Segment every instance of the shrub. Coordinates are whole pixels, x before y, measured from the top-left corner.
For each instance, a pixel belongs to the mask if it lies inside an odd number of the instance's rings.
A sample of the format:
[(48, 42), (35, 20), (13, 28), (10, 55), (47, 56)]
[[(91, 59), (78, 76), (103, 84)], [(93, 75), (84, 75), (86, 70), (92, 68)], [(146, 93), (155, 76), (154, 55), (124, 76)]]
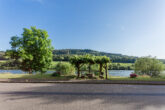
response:
[(55, 72), (51, 75), (54, 77), (59, 77), (61, 75), (60, 72)]
[(82, 66), (80, 70), (81, 71), (87, 71), (88, 70), (88, 66), (89, 65), (86, 64), (82, 65)]
[(133, 73), (131, 75), (130, 73), (130, 78), (136, 78), (137, 76), (137, 74)]
[(81, 78), (84, 79), (85, 77), (85, 75), (81, 75)]
[(61, 62), (57, 63), (57, 64), (55, 68), (56, 72), (60, 72), (62, 76), (63, 75), (71, 75), (75, 74), (75, 69), (70, 63), (64, 62)]
[(138, 58), (135, 63), (135, 73), (136, 73), (140, 75), (148, 75), (152, 77), (159, 76), (159, 74), (163, 71), (164, 67), (163, 63), (157, 59), (156, 58), (148, 57), (140, 57), (142, 58)]
[(90, 73), (86, 74), (87, 77), (91, 79), (93, 78), (93, 74), (88, 74)]

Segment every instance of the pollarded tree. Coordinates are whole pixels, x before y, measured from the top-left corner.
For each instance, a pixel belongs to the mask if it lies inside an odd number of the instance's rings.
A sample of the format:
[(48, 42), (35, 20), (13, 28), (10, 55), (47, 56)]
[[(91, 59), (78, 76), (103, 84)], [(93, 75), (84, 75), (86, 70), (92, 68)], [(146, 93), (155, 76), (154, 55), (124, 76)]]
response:
[(80, 55), (79, 56), (75, 55), (76, 56), (71, 57), (69, 61), (70, 61), (70, 63), (74, 65), (76, 67), (77, 71), (77, 78), (81, 77), (80, 76), (80, 69), (86, 62), (87, 61), (85, 57)]
[[(38, 71), (42, 73), (46, 71), (49, 67), (51, 65), (52, 59), (52, 54), (53, 48), (51, 44), (51, 40), (49, 38), (48, 40), (48, 35), (47, 31), (39, 29), (38, 29), (35, 27), (31, 27), (31, 29), (24, 28), (24, 33), (23, 31), (22, 37), (16, 38), (15, 43), (13, 44), (18, 44), (17, 46), (17, 50), (18, 54), (22, 61), (21, 64), (20, 68), (24, 71), (28, 71), (29, 73), (36, 72)], [(13, 46), (12, 44), (14, 43), (11, 43), (12, 47)]]
[(105, 56), (102, 58), (103, 63), (104, 61), (104, 66), (103, 66), (105, 70), (106, 74), (106, 79), (108, 79), (108, 65), (110, 62), (110, 58)]
[(95, 61), (98, 65), (99, 63), (99, 75), (101, 75), (103, 67), (103, 62), (102, 64), (101, 56), (96, 56)]
[(85, 58), (86, 58), (86, 62), (89, 66), (88, 67), (89, 74), (91, 74), (91, 67), (94, 63), (95, 65), (95, 57), (91, 55), (86, 55)]
[(108, 77), (108, 63), (110, 62), (110, 58), (105, 56), (96, 56), (95, 62), (98, 64), (99, 64), (100, 67), (99, 68), (100, 76), (101, 74), (104, 66), (106, 73), (106, 80)]

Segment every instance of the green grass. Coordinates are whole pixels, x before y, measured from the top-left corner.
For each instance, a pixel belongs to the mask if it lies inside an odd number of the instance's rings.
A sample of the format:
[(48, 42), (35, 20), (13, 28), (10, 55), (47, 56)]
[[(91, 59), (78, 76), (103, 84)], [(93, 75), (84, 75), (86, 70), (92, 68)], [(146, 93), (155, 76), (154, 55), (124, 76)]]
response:
[[(17, 78), (30, 79), (50, 79), (63, 80), (67, 80), (76, 79), (76, 76), (74, 75), (64, 76), (56, 77), (52, 77), (51, 74), (42, 74), (44, 75), (39, 74), (35, 74), (31, 75), (27, 74), (16, 74), (6, 73), (2, 73), (4, 74), (0, 74), (0, 79), (13, 79)], [(165, 76), (162, 76), (154, 78), (147, 76), (140, 76), (136, 78), (123, 77), (119, 77), (111, 76), (110, 75), (109, 80), (113, 80), (128, 81), (134, 81), (132, 80), (137, 81), (165, 81)], [(101, 80), (97, 77), (96, 78), (97, 80)], [(83, 80), (87, 80), (85, 79), (80, 79)]]
[(120, 66), (131, 66), (135, 64), (133, 63), (112, 63), (115, 64), (120, 64)]
[(0, 60), (0, 63), (4, 63), (8, 60)]
[(32, 79), (50, 79), (63, 80), (67, 80), (74, 79), (77, 77), (74, 75), (65, 76), (55, 77), (51, 76), (51, 74), (42, 74), (44, 75), (39, 74), (27, 75), (27, 74), (19, 78)]
[(5, 73), (1, 73), (0, 75), (0, 79), (15, 78), (20, 78), (25, 75), (27, 74), (17, 74)]
[(124, 77), (120, 77), (110, 76), (109, 80), (115, 80), (128, 81), (134, 80), (137, 81), (165, 81), (165, 77), (163, 76), (156, 77), (144, 76), (139, 76), (136, 78)]
[(16, 78), (31, 79), (50, 79), (65, 80), (74, 79), (77, 77), (75, 75), (65, 76), (56, 77), (52, 77), (51, 74), (42, 74), (44, 75), (38, 74), (30, 74), (32, 75), (28, 74), (15, 74), (7, 73), (3, 73), (1, 74), (0, 75), (0, 79), (11, 79)]

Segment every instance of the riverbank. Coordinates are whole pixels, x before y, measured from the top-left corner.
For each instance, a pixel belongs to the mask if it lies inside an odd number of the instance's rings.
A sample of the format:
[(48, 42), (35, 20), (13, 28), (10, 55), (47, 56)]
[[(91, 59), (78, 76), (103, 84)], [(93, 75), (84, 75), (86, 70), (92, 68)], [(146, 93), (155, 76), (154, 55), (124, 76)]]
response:
[(93, 80), (89, 79), (83, 80), (78, 80), (74, 79), (68, 80), (64, 79), (66, 80), (49, 79), (26, 79), (16, 78), (13, 78), (9, 79), (0, 79), (0, 83), (55, 83), (70, 84), (120, 84), (135, 85), (165, 85), (165, 81), (152, 81), (150, 80), (151, 81), (147, 80), (149, 81), (145, 80), (147, 81), (142, 80), (144, 81), (140, 80), (142, 81), (138, 80)]
[(153, 78), (146, 76), (140, 76), (136, 78), (123, 77), (119, 77), (111, 76), (107, 79), (109, 80), (104, 80), (97, 77), (96, 77), (92, 79), (84, 78), (86, 79), (76, 79), (76, 76), (74, 75), (65, 76), (55, 77), (51, 76), (51, 74), (42, 74), (44, 75), (39, 74), (35, 74), (31, 75), (27, 74), (14, 74), (7, 73), (3, 74), (0, 74), (0, 82), (3, 83), (71, 83), (76, 84), (74, 83), (91, 84), (132, 84), (153, 85), (165, 85), (165, 77), (161, 77)]

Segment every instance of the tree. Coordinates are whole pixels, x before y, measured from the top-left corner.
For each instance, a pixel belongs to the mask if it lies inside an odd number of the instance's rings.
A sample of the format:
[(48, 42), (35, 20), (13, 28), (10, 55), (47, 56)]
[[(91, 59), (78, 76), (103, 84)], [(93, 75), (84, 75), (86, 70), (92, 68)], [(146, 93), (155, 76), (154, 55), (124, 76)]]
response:
[(105, 70), (106, 74), (106, 79), (108, 79), (108, 63), (110, 62), (110, 58), (105, 56), (103, 58), (102, 56), (102, 61), (104, 64), (104, 66), (103, 66)]
[(20, 60), (20, 58), (18, 50), (21, 43), (21, 41), (19, 37), (17, 36), (13, 36), (12, 38), (11, 36), (11, 41), (10, 42), (11, 46), (11, 50), (7, 50), (5, 53), (5, 57), (11, 60), (5, 63), (7, 63), (7, 64), (13, 67), (14, 66), (16, 68), (18, 68), (20, 64), (19, 58)]
[(20, 58), (18, 51), (19, 47), (21, 44), (21, 40), (18, 36), (14, 36), (12, 37), (11, 38), (10, 44), (11, 46), (11, 50), (7, 50), (5, 53), (5, 56), (7, 56), (12, 59), (17, 60)]
[(42, 73), (46, 71), (49, 67), (51, 65), (52, 59), (52, 54), (53, 48), (51, 44), (51, 40), (49, 38), (48, 40), (48, 35), (47, 31), (39, 29), (38, 29), (35, 27), (31, 27), (31, 29), (24, 28), (24, 33), (23, 31), (22, 37), (12, 37), (10, 43), (12, 47), (12, 50), (16, 51), (21, 59), (21, 63), (20, 67), (23, 71), (27, 71), (32, 74), (32, 72), (36, 72), (38, 71)]
[(101, 75), (103, 68), (103, 66), (106, 72), (106, 80), (108, 77), (108, 63), (110, 62), (110, 58), (105, 56), (97, 56), (95, 60), (96, 63), (100, 65), (99, 69), (100, 75)]
[(89, 64), (88, 69), (90, 75), (91, 73), (91, 67), (94, 63), (95, 65), (95, 57), (91, 55), (86, 55), (86, 63), (88, 63)]
[(70, 63), (74, 65), (76, 67), (77, 71), (77, 78), (81, 77), (80, 76), (80, 69), (83, 65), (83, 64), (87, 62), (84, 60), (84, 56), (79, 55), (81, 56), (74, 55), (76, 56), (71, 57), (69, 61), (70, 61)]
[(161, 73), (162, 70), (163, 72), (164, 66), (163, 68), (163, 63), (155, 58), (149, 57), (140, 57), (142, 58), (138, 58), (135, 63), (135, 73), (136, 73), (140, 75), (145, 75), (143, 74), (148, 75), (152, 77), (157, 76)]
[(70, 63), (74, 65), (76, 67), (77, 71), (77, 78), (81, 77), (80, 76), (80, 68), (85, 64), (89, 64), (88, 70), (89, 68), (89, 74), (91, 71), (91, 65), (96, 63), (100, 65), (100, 70), (99, 68), (100, 74), (101, 75), (103, 67), (105, 69), (106, 73), (106, 78), (107, 80), (108, 68), (108, 63), (110, 62), (110, 58), (105, 56), (97, 56), (97, 57), (89, 55), (80, 55), (78, 56), (76, 55), (70, 58)]

